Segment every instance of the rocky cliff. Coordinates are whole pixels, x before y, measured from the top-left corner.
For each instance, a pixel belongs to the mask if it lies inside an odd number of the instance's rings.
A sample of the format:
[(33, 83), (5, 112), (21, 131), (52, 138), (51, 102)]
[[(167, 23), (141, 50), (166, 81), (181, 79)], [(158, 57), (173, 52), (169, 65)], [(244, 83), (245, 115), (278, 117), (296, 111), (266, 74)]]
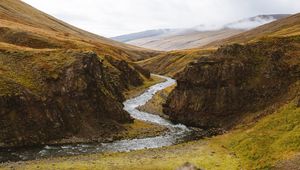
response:
[(68, 24), (42, 12), (18, 0), (9, 0), (0, 2), (0, 124), (0, 147), (32, 145), (47, 143), (64, 142), (73, 142), (73, 138), (83, 141), (97, 140), (101, 141), (114, 135), (124, 129), (122, 124), (132, 121), (128, 113), (124, 112), (122, 103), (125, 99), (122, 93), (130, 87), (142, 85), (144, 80), (149, 77), (150, 73), (131, 63), (144, 57), (152, 57), (156, 52), (116, 42), (111, 40), (85, 31)]
[[(122, 130), (121, 123), (131, 122), (132, 120), (127, 112), (123, 111), (123, 107), (122, 103), (124, 99), (122, 93), (129, 85), (136, 86), (143, 84), (143, 81), (139, 73), (126, 64), (124, 64), (127, 69), (122, 70), (112, 66), (105, 60), (93, 52), (84, 52), (77, 50), (67, 50), (41, 51), (37, 52), (31, 51), (18, 51), (0, 50), (0, 61), (1, 65), (0, 74), (0, 114), (1, 118), (0, 123), (0, 147), (31, 145), (45, 143), (54, 140), (76, 136), (89, 139), (94, 138), (100, 139)], [(126, 75), (130, 74), (130, 81), (125, 81), (128, 77), (123, 77), (124, 73)]]
[(173, 121), (185, 123), (185, 124), (205, 128), (212, 128), (217, 127), (230, 128), (242, 117), (248, 113), (258, 111), (263, 109), (270, 105), (283, 100), (287, 97), (287, 93), (292, 85), (300, 79), (300, 36), (285, 38), (275, 38), (244, 45), (235, 44), (219, 48), (214, 54), (207, 57), (203, 57), (186, 67), (184, 71), (176, 75), (178, 84), (174, 91), (171, 93), (164, 107), (164, 112), (169, 115)]

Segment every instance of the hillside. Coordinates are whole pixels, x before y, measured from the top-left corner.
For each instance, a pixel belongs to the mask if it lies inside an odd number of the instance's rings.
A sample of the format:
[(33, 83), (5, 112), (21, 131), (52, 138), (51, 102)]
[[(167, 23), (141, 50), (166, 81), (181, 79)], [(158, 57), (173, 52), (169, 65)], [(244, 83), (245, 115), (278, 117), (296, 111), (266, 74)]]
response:
[[(145, 68), (146, 68), (155, 73), (165, 74), (173, 76), (178, 72), (184, 69), (188, 63), (195, 61), (195, 59), (200, 58), (204, 56), (217, 49), (217, 47), (223, 45), (227, 44), (240, 43), (253, 42), (261, 39), (275, 37), (281, 37), (297, 35), (300, 33), (299, 17), (300, 15), (296, 14), (288, 17), (285, 15), (273, 16), (279, 20), (250, 30), (223, 40), (218, 40), (199, 48), (195, 48), (186, 50), (166, 52), (152, 58), (151, 58), (137, 62), (140, 65)], [(242, 22), (247, 22), (249, 21), (242, 20), (235, 23), (232, 23), (226, 26), (239, 24)], [(207, 51), (204, 53), (200, 53), (196, 51)], [(173, 62), (180, 58), (179, 62)], [(263, 15), (259, 17), (268, 17)]]
[[(93, 49), (101, 47), (103, 49), (97, 51), (104, 53), (110, 53), (121, 59), (131, 60), (130, 61), (142, 59), (155, 55), (154, 51), (150, 51), (145, 49), (117, 42), (85, 31), (70, 25), (66, 23), (35, 9), (28, 5), (20, 1), (14, 0), (10, 0), (1, 2), (0, 11), (1, 27), (5, 27), (11, 29), (12, 32), (25, 32), (28, 34), (33, 34), (41, 39), (53, 41), (59, 41), (60, 45), (67, 45), (72, 48), (76, 48), (77, 46), (84, 47), (89, 49)], [(43, 35), (43, 38), (39, 37)], [(143, 56), (143, 58), (139, 57)]]
[[(298, 14), (238, 35), (228, 40), (229, 45), (219, 42), (222, 46), (210, 55), (203, 56), (188, 65), (183, 71), (176, 74), (177, 85), (168, 97), (165, 104), (163, 104), (163, 110), (173, 121), (205, 129), (215, 130), (224, 129), (228, 132), (209, 141), (209, 147), (213, 146), (214, 150), (220, 147), (232, 153), (232, 158), (239, 158), (240, 166), (247, 169), (297, 169), (299, 165), (299, 156), (300, 150), (298, 129), (300, 100), (300, 55), (299, 14)], [(201, 161), (196, 162), (201, 168)], [(236, 42), (243, 42), (243, 44), (236, 44)], [(209, 164), (203, 167), (210, 167)]]
[(219, 40), (211, 43), (206, 46), (207, 47), (218, 46), (226, 44), (239, 43), (244, 43), (257, 41), (261, 39), (273, 37), (282, 37), (299, 35), (300, 33), (300, 14), (297, 14), (284, 18), (278, 20), (261, 26), (248, 31), (228, 38), (223, 40)]
[(234, 35), (241, 33), (244, 30), (234, 29), (221, 29), (223, 30), (209, 31), (199, 31), (195, 30), (184, 32), (179, 34), (171, 35), (165, 35), (146, 38), (134, 40), (126, 42), (126, 43), (134, 45), (151, 49), (159, 50), (163, 51), (180, 50), (198, 47), (204, 46), (205, 45), (216, 40), (227, 38)]
[(155, 30), (149, 30), (135, 33), (123, 35), (118, 36), (110, 38), (116, 41), (123, 42), (127, 42), (138, 39), (151, 37), (160, 35), (165, 34), (166, 34), (173, 31), (172, 29), (159, 29)]
[(200, 47), (204, 46), (212, 42), (228, 38), (254, 28), (291, 15), (285, 14), (274, 14), (272, 15), (260, 15), (244, 19), (224, 25), (220, 27), (210, 28), (204, 25), (199, 25), (194, 27), (182, 29), (166, 29), (150, 30), (137, 33), (129, 34), (116, 37), (112, 37), (112, 39), (129, 44), (150, 49), (164, 51), (179, 50)]
[(41, 144), (51, 142), (58, 142), (62, 139), (77, 137), (85, 141), (95, 140), (102, 141), (123, 130), (122, 124), (132, 122), (132, 118), (123, 110), (124, 92), (130, 88), (143, 85), (144, 80), (150, 79), (150, 73), (131, 62), (157, 54), (151, 51), (116, 42), (97, 35), (86, 32), (54, 18), (18, 0), (0, 1), (0, 112), (1, 116), (0, 131), (0, 147), (20, 146)]
[(176, 76), (178, 85), (170, 95), (166, 103), (164, 112), (166, 113), (175, 121), (207, 129), (212, 128), (227, 128), (231, 127), (240, 121), (243, 117), (249, 113), (259, 111), (271, 105), (288, 100), (287, 98), (293, 98), (298, 97), (297, 94), (287, 93), (293, 87), (298, 88), (296, 84), (300, 79), (300, 42), (299, 36), (293, 36), (282, 38), (274, 38), (244, 45), (234, 44), (220, 48), (215, 52), (208, 56), (204, 56), (192, 63)]
[(167, 75), (172, 77), (176, 75), (178, 73), (184, 70), (185, 67), (190, 63), (195, 61), (203, 56), (208, 55), (214, 51), (216, 49), (193, 49), (189, 50), (175, 51), (163, 53), (154, 57), (144, 60), (137, 62), (136, 63), (142, 67), (149, 70), (154, 73), (159, 74)]

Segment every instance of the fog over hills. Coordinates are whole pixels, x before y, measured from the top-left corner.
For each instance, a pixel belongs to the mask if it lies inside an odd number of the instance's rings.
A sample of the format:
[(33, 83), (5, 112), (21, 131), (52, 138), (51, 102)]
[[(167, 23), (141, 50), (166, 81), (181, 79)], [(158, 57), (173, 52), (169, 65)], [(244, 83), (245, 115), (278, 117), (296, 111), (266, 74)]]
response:
[(165, 51), (185, 49), (199, 47), (203, 46), (215, 41), (220, 40), (236, 35), (245, 31), (277, 20), (286, 17), (290, 14), (273, 14), (271, 15), (260, 15), (249, 18), (244, 19), (234, 22), (226, 24), (222, 26), (212, 25), (198, 25), (194, 27), (190, 28), (180, 29), (163, 29), (149, 30), (136, 33), (128, 34), (115, 37), (112, 37), (112, 39), (117, 41), (124, 42), (128, 44), (134, 45), (146, 48)]

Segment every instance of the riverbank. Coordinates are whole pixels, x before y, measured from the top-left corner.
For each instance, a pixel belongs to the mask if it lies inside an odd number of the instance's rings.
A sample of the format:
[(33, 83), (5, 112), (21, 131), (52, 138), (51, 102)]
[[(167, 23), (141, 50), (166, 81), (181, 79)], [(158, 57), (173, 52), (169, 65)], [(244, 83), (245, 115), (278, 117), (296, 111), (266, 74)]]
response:
[(153, 96), (153, 98), (148, 101), (145, 105), (138, 107), (138, 110), (146, 112), (160, 116), (166, 119), (169, 119), (168, 115), (166, 115), (163, 113), (163, 109), (162, 105), (166, 102), (167, 97), (175, 87), (177, 85), (173, 85), (158, 92)]
[(144, 80), (144, 84), (142, 86), (136, 87), (129, 87), (129, 90), (123, 93), (123, 95), (124, 95), (126, 99), (128, 99), (136, 97), (140, 95), (148, 88), (156, 84), (161, 83), (165, 81), (166, 81), (166, 80), (158, 76), (151, 74), (151, 78), (149, 79)]
[[(163, 135), (170, 131), (168, 128), (159, 124), (141, 120), (136, 119), (131, 123), (123, 124), (118, 133), (110, 133), (98, 132), (103, 134), (98, 137), (96, 135), (92, 138), (90, 134), (85, 134), (89, 137), (83, 136), (75, 136), (66, 138), (59, 140), (50, 141), (40, 146), (35, 146), (23, 148), (2, 148), (0, 151), (0, 162), (13, 161), (30, 160), (38, 158), (43, 158), (51, 156), (73, 155), (91, 153), (95, 153), (102, 152), (102, 149), (106, 150), (107, 148), (105, 149), (101, 147), (101, 143), (110, 143), (116, 141), (124, 141), (128, 140), (149, 138)], [(151, 86), (160, 83), (166, 80), (158, 76), (152, 75), (150, 79), (145, 81), (144, 85), (139, 87), (135, 89), (131, 89), (126, 93), (131, 94), (126, 97), (134, 98), (134, 96), (139, 95)]]
[[(88, 138), (73, 137), (49, 142), (48, 145), (56, 145), (69, 144), (82, 143), (103, 142), (111, 142), (117, 140), (121, 140), (140, 139), (142, 138), (158, 136), (163, 134), (168, 130), (167, 128), (157, 124), (139, 120), (134, 120), (134, 122), (132, 123), (124, 124), (123, 129), (121, 132), (112, 134), (105, 134), (105, 136), (100, 139), (96, 138), (92, 139), (93, 138), (87, 139)], [(130, 87), (128, 91), (124, 92), (124, 95), (126, 99), (128, 99), (136, 97), (140, 95), (148, 89), (149, 87), (162, 82), (166, 81), (166, 80), (162, 78), (152, 74), (150, 79), (145, 79), (143, 85), (138, 87)]]
[(221, 147), (216, 144), (212, 144), (208, 139), (203, 141), (197, 141), (166, 147), (155, 149), (147, 149), (138, 151), (134, 151), (126, 153), (114, 153), (98, 154), (81, 156), (57, 158), (26, 162), (21, 162), (9, 164), (4, 164), (1, 168), (8, 169), (49, 169), (77, 169), (81, 170), (86, 169), (108, 170), (112, 169), (119, 170), (135, 169), (136, 170), (148, 170), (152, 169), (165, 170), (173, 170), (186, 162), (189, 162), (196, 165), (197, 167), (209, 169), (238, 169), (239, 166), (238, 159), (233, 156), (227, 149)]
[(250, 125), (243, 126), (226, 134), (206, 139), (165, 147), (154, 149), (147, 149), (136, 151), (117, 153), (107, 153), (65, 157), (46, 159), (34, 161), (11, 163), (2, 164), (0, 169), (102, 169), (120, 169), (124, 170), (129, 169), (149, 169), (168, 170), (175, 169), (186, 162), (190, 162), (200, 168), (206, 169), (221, 170), (227, 169), (231, 170), (246, 169), (292, 169), (292, 167), (298, 167), (299, 163), (296, 161), (300, 152), (299, 134), (300, 130), (299, 124), (300, 108), (298, 104), (299, 98), (283, 105), (271, 114)]

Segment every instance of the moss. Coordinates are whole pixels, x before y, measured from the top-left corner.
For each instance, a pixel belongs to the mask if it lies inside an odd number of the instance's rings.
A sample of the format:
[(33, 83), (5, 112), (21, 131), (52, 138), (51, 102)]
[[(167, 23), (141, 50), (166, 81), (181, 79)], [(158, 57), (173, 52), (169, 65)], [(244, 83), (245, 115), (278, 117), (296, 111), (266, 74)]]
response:
[(159, 125), (147, 122), (136, 120), (134, 120), (134, 123), (128, 124), (124, 124), (124, 127), (126, 130), (117, 135), (119, 136), (123, 139), (127, 139), (142, 138), (151, 137), (161, 135), (167, 131), (167, 128), (164, 127)]
[(29, 52), (7, 51), (0, 54), (0, 64), (1, 62), (0, 71), (0, 83), (0, 94), (12, 94), (16, 92), (14, 91), (19, 91), (21, 87), (28, 89), (36, 93), (41, 93), (45, 87), (43, 83), (46, 79), (51, 78), (57, 79), (62, 70), (69, 65), (75, 60), (72, 53), (66, 53), (66, 51), (60, 50), (61, 51), (43, 52)]
[(166, 170), (171, 170), (175, 169), (188, 161), (199, 167), (206, 169), (211, 169), (220, 170), (229, 169), (231, 170), (240, 169), (238, 161), (232, 154), (222, 147), (212, 145), (205, 142), (201, 142), (191, 142), (184, 144), (158, 149), (150, 149), (138, 151), (134, 151), (127, 153), (112, 153), (98, 154), (82, 156), (59, 158), (48, 160), (33, 161), (25, 163), (17, 163), (11, 166), (15, 169), (50, 169), (54, 167), (58, 169), (120, 169), (125, 170), (130, 169), (145, 170), (149, 169)]
[(223, 141), (226, 141), (227, 147), (233, 150), (241, 159), (243, 163), (247, 168), (254, 169), (267, 169), (274, 165), (277, 161), (283, 159), (288, 156), (292, 153), (296, 152), (300, 152), (300, 107), (297, 108), (295, 102), (291, 102), (280, 109), (275, 113), (264, 118), (257, 123), (253, 127), (236, 131), (223, 138)]

